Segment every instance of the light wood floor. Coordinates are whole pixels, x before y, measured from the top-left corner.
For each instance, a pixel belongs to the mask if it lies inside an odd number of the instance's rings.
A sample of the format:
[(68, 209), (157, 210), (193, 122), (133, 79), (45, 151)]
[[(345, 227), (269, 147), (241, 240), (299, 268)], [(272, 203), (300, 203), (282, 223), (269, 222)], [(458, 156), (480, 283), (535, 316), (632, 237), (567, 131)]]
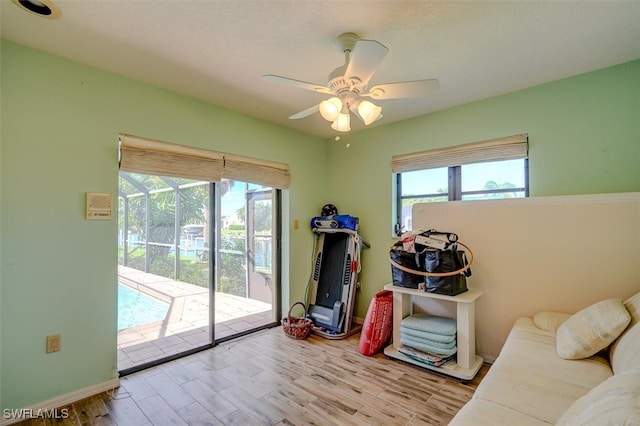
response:
[(67, 408), (71, 416), (64, 420), (29, 420), (19, 424), (28, 425), (228, 425), (446, 425), (452, 417), (470, 398), (490, 366), (484, 365), (475, 379), (467, 384), (384, 356), (364, 357), (358, 351), (359, 334), (343, 340), (328, 340), (312, 335), (302, 342), (285, 337), (280, 328), (274, 328), (147, 370), (121, 378), (121, 387), (112, 393), (107, 393), (78, 402)]

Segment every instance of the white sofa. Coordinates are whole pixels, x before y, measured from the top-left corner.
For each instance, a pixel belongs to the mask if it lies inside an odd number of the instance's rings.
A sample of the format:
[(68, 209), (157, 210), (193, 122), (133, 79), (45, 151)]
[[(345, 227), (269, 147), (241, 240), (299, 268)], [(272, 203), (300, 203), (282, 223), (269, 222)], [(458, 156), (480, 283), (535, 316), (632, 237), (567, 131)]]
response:
[[(515, 425), (519, 426), (556, 424), (561, 425), (640, 425), (640, 292), (623, 302), (615, 299), (599, 302), (600, 308), (614, 306), (616, 302), (620, 307), (615, 320), (606, 319), (607, 323), (613, 323), (628, 313), (628, 322), (620, 324), (619, 330), (607, 330), (602, 321), (606, 316), (602, 316), (592, 305), (573, 315), (541, 311), (532, 318), (519, 318), (514, 325), (503, 348), (471, 399), (453, 419), (450, 425)], [(607, 346), (594, 355), (581, 358), (585, 353), (567, 354), (567, 345), (581, 352), (590, 350), (587, 340), (609, 339), (598, 343)]]

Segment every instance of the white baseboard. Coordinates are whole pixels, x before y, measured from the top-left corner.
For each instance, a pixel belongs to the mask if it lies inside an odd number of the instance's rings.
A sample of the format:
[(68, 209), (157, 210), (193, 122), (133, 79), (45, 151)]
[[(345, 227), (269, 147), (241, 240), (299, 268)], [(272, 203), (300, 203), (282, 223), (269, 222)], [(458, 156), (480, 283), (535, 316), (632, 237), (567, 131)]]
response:
[[(20, 411), (26, 415), (30, 413), (36, 414), (40, 412), (45, 412), (66, 406), (67, 406), (77, 401), (120, 387), (119, 377), (105, 382), (101, 383), (57, 397), (51, 399), (20, 410), (11, 410), (15, 412)], [(14, 418), (8, 419), (4, 418), (5, 412), (0, 413), (0, 426), (9, 425), (25, 420), (25, 418)]]
[(485, 363), (491, 364), (491, 365), (495, 362), (496, 358), (496, 357), (491, 355), (485, 354), (478, 354), (483, 357)]

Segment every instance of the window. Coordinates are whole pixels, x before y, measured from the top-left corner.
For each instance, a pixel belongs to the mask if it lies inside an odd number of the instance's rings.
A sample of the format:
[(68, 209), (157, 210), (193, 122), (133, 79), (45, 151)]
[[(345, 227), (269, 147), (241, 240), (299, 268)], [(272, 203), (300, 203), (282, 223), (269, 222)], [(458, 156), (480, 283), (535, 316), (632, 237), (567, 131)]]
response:
[(440, 202), (463, 200), (480, 200), (527, 197), (529, 193), (528, 176), (528, 141), (527, 134), (514, 136), (452, 147), (396, 156), (392, 160), (392, 168), (396, 175), (396, 219), (394, 227), (397, 236), (412, 229), (411, 215), (413, 203)]

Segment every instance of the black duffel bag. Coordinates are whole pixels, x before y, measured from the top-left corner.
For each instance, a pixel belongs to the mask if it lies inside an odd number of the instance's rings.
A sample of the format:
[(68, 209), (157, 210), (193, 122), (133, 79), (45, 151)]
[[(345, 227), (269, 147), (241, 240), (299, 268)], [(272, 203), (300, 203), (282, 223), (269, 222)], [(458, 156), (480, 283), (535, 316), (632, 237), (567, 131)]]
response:
[[(413, 253), (404, 251), (402, 242), (398, 242), (391, 247), (390, 254), (390, 258), (392, 261), (392, 279), (393, 285), (409, 288), (417, 289), (424, 285), (424, 276), (420, 275), (416, 275), (413, 271), (425, 271), (425, 260), (426, 250), (421, 252)], [(398, 265), (402, 266), (403, 268), (398, 267), (393, 265), (394, 261)]]
[(471, 270), (464, 251), (456, 250), (427, 250), (426, 255), (425, 268), (426, 272), (432, 274), (425, 277), (425, 290), (428, 292), (453, 296), (469, 290), (465, 278), (471, 276)]
[[(470, 267), (473, 260), (473, 254), (469, 248), (460, 242), (456, 243), (466, 250), (445, 250), (429, 249), (416, 253), (410, 253), (402, 250), (402, 243), (400, 242), (391, 247), (389, 257), (392, 266), (393, 284), (403, 287), (423, 289), (427, 292), (453, 296), (469, 290), (465, 279), (472, 274)], [(467, 252), (470, 257), (467, 261)]]

